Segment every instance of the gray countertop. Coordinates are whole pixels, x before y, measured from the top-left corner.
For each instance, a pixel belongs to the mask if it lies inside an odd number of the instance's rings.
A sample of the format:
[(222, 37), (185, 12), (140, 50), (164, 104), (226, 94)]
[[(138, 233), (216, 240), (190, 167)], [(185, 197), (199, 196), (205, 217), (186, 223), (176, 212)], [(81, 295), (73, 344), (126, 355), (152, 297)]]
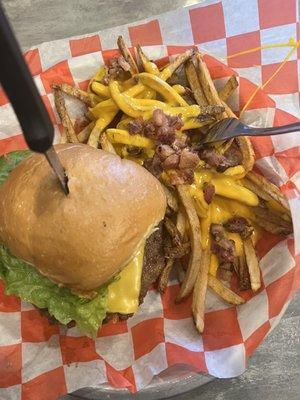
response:
[[(131, 22), (164, 12), (186, 5), (194, 4), (200, 1), (188, 0), (97, 0), (2, 0), (21, 44), (25, 48), (42, 42), (95, 31)], [(178, 400), (193, 400), (201, 398), (201, 400), (255, 400), (259, 399), (270, 400), (300, 400), (300, 292), (296, 297), (291, 303), (278, 327), (269, 335), (250, 360), (248, 369), (241, 377), (223, 380), (215, 380), (187, 394), (175, 397)]]

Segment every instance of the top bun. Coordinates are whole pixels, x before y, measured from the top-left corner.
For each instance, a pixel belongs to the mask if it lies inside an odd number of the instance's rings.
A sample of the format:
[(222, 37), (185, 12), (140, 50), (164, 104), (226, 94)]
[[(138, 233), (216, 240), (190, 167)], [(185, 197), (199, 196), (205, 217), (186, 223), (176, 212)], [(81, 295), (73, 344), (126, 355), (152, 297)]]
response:
[(81, 144), (65, 144), (54, 146), (68, 175), (69, 196), (65, 196), (59, 185), (56, 177), (43, 155), (35, 154), (22, 161), (11, 173), (6, 181), (0, 188), (0, 242), (9, 248), (12, 254), (32, 264), (45, 276), (70, 288), (75, 292), (85, 294), (94, 290), (120, 271), (131, 259), (141, 243), (150, 235), (153, 229), (164, 216), (166, 207), (166, 199), (160, 183), (147, 170), (133, 162), (124, 160), (115, 155)]

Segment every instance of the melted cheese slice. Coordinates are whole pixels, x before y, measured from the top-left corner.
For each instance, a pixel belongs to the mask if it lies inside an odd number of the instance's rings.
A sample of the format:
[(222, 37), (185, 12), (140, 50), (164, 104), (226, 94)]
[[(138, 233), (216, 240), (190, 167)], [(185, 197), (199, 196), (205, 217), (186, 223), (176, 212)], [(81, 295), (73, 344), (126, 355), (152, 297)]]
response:
[(137, 311), (139, 304), (139, 297), (141, 285), (141, 277), (143, 264), (144, 250), (144, 244), (138, 251), (134, 257), (124, 269), (120, 273), (115, 281), (108, 286), (107, 312), (112, 313), (116, 313), (127, 314), (134, 313)]

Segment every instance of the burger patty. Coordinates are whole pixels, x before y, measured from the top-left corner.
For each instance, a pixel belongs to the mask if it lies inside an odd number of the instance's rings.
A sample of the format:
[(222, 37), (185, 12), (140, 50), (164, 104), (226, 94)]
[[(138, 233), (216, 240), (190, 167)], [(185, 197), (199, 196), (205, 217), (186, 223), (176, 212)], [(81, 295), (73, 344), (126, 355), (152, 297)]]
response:
[(157, 280), (165, 266), (164, 242), (163, 227), (163, 221), (158, 226), (156, 230), (151, 234), (147, 240), (145, 245), (143, 266), (141, 280), (141, 287), (139, 299), (139, 303), (141, 304), (145, 297), (150, 286)]
[[(165, 266), (164, 241), (163, 226), (163, 222), (161, 222), (153, 233), (149, 237), (146, 241), (144, 252), (144, 256), (142, 273), (141, 280), (141, 287), (139, 299), (139, 303), (141, 304), (145, 297), (150, 286), (157, 280)], [(134, 314), (107, 313), (104, 323), (112, 319), (117, 320), (125, 320), (131, 317)], [(51, 323), (56, 323), (55, 318), (51, 317), (47, 309), (40, 309), (43, 315), (47, 316)], [(69, 329), (76, 324), (73, 321), (68, 324)]]

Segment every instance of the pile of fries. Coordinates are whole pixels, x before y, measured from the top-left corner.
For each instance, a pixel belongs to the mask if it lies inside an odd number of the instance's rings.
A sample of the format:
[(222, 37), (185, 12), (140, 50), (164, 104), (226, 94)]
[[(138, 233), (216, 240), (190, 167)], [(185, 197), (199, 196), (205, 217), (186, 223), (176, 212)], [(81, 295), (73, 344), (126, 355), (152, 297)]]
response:
[[(177, 298), (178, 302), (193, 292), (192, 310), (198, 331), (203, 333), (205, 298), (208, 287), (228, 303), (238, 305), (246, 302), (242, 296), (229, 288), (233, 278), (238, 281), (238, 291), (247, 290), (257, 291), (261, 286), (261, 274), (254, 246), (264, 230), (275, 234), (286, 235), (293, 231), (288, 203), (277, 187), (253, 171), (254, 155), (250, 141), (245, 137), (233, 139), (204, 147), (221, 157), (233, 147), (239, 152), (241, 163), (221, 170), (201, 158), (201, 151), (198, 165), (194, 168), (192, 182), (181, 184), (171, 184), (172, 169), (162, 171), (158, 176), (165, 190), (168, 206), (164, 225), (170, 239), (166, 255), (166, 265), (159, 279), (159, 292), (164, 293), (172, 269), (176, 267), (181, 287)], [(179, 116), (182, 122), (181, 128), (176, 131), (176, 137), (185, 140), (192, 146), (201, 148), (201, 138), (213, 123), (227, 117), (237, 117), (225, 102), (238, 86), (235, 76), (230, 77), (222, 89), (217, 92), (202, 54), (193, 50), (186, 51), (161, 69), (147, 57), (139, 45), (135, 50), (136, 60), (120, 36), (117, 43), (120, 51), (119, 70), (115, 66), (116, 60), (109, 66), (102, 66), (89, 83), (88, 90), (84, 91), (65, 84), (53, 85), (56, 107), (63, 126), (62, 142), (80, 142), (113, 153), (142, 165), (155, 157), (159, 145), (154, 138), (138, 133), (132, 133), (128, 128), (131, 121), (150, 121), (155, 110), (161, 110), (167, 116)], [(75, 97), (86, 105), (87, 111), (79, 123), (71, 119), (65, 105), (65, 95)], [(233, 222), (241, 222), (245, 230), (229, 228)], [(207, 185), (210, 185), (211, 199), (206, 198)], [(230, 255), (228, 263), (221, 260), (224, 254)], [(212, 234), (222, 229), (222, 233)]]

